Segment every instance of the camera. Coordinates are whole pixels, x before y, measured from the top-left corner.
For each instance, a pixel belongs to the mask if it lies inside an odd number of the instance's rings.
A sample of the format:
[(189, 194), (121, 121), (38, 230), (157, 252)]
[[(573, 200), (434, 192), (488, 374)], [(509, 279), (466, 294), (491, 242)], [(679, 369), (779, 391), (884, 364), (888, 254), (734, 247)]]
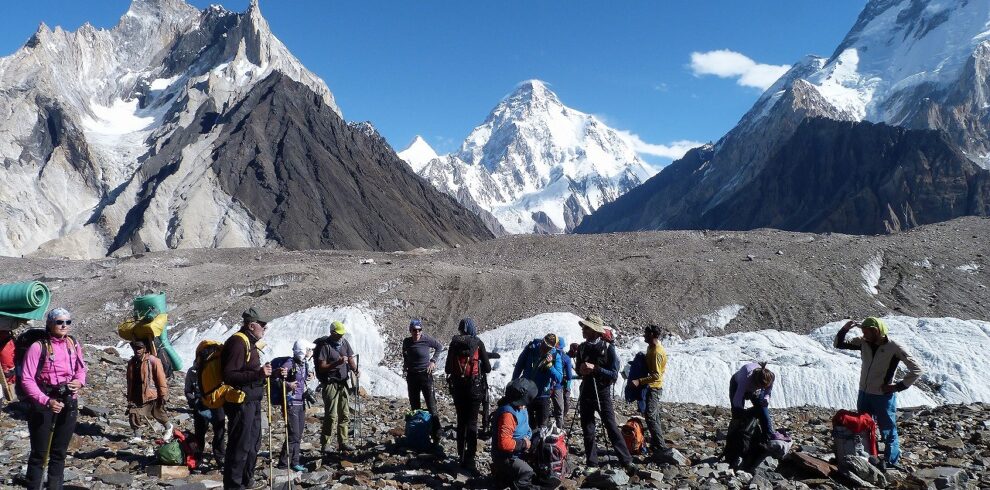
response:
[(69, 387), (67, 383), (61, 383), (57, 385), (50, 388), (47, 394), (51, 398), (53, 398), (61, 402), (65, 402), (66, 400), (70, 399), (72, 395), (72, 391)]

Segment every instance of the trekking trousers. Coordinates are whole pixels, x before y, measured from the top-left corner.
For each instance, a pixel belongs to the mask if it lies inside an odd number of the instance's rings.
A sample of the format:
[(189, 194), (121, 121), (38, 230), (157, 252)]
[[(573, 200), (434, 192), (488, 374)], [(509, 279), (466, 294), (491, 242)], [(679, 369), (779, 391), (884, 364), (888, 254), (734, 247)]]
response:
[(284, 466), (290, 465), (295, 466), (299, 465), (301, 456), (300, 447), (303, 433), (305, 426), (305, 405), (290, 405), (286, 408), (287, 418), (288, 440), (283, 445), (279, 460), (279, 465)]
[(503, 457), (493, 459), (492, 468), (494, 478), (497, 488), (510, 488), (520, 490), (537, 488), (532, 482), (535, 475), (533, 468), (525, 461), (517, 457)]
[(407, 373), (407, 382), (408, 394), (411, 410), (419, 410), (421, 406), (420, 401), (420, 393), (424, 399), (428, 411), (433, 415), (431, 431), (434, 440), (439, 439), (440, 428), (440, 420), (438, 412), (436, 410), (436, 403), (433, 382), (433, 375), (425, 371), (421, 371), (415, 372), (411, 371)]
[(565, 419), (567, 415), (569, 406), (569, 392), (561, 388), (558, 388), (551, 391), (552, 415), (557, 424), (558, 429), (565, 427)]
[(216, 465), (223, 466), (225, 455), (225, 415), (222, 408), (218, 409), (197, 410), (194, 408), (193, 412), (194, 432), (194, 436), (198, 443), (199, 447), (199, 452), (196, 456), (198, 462), (202, 462), (202, 456), (205, 451), (206, 435), (208, 428), (212, 427), (213, 432), (212, 445), (212, 452)]
[[(49, 447), (49, 440), (51, 440), (47, 472), (48, 476), (47, 489), (61, 489), (63, 485), (65, 460), (69, 443), (75, 430), (78, 414), (78, 400), (68, 400), (60, 413), (55, 415), (50, 409), (32, 402), (32, 410), (28, 418), (29, 437), (31, 448), (26, 476), (28, 489), (40, 489), (43, 481), (43, 467), (45, 454)], [(52, 425), (54, 421), (54, 435), (52, 431)]]
[(474, 464), (477, 451), (479, 414), (481, 409), (482, 400), (475, 394), (471, 388), (455, 388), (451, 391), (455, 408), (457, 421), (456, 430), (457, 451), (462, 465), (469, 465)]
[[(595, 435), (596, 429), (595, 411), (599, 413), (606, 430), (608, 437), (618, 456), (620, 463), (624, 465), (630, 463), (632, 459), (616, 421), (610, 385), (601, 386), (590, 377), (582, 383), (579, 398), (580, 419), (585, 447), (587, 464), (593, 466), (598, 464), (598, 453)], [(596, 399), (595, 388), (598, 392)], [(597, 405), (600, 400), (600, 407)]]
[(350, 417), (349, 392), (344, 382), (330, 382), (323, 385), (322, 392), (325, 410), (321, 428), (321, 447), (325, 448), (328, 445), (336, 427), (338, 445), (342, 446), (348, 442)]
[(547, 426), (551, 412), (551, 401), (549, 396), (543, 396), (545, 397), (534, 398), (527, 406), (529, 425), (532, 431), (539, 427), (543, 427)]
[(261, 415), (262, 409), (260, 400), (244, 401), (240, 404), (228, 403), (224, 404), (224, 411), (227, 417), (229, 432), (229, 438), (226, 450), (225, 463), (223, 470), (224, 489), (240, 489), (253, 487), (254, 472), (256, 468), (257, 458), (261, 443)]
[(890, 464), (897, 464), (900, 456), (899, 439), (896, 424), (896, 394), (875, 395), (860, 391), (858, 396), (857, 405), (857, 411), (868, 413), (873, 417), (879, 428), (881, 436), (885, 446), (884, 453), (886, 462)]
[(655, 457), (660, 456), (669, 456), (671, 452), (665, 442), (662, 421), (662, 411), (661, 404), (662, 388), (647, 388), (646, 403), (646, 420), (650, 438), (650, 449)]

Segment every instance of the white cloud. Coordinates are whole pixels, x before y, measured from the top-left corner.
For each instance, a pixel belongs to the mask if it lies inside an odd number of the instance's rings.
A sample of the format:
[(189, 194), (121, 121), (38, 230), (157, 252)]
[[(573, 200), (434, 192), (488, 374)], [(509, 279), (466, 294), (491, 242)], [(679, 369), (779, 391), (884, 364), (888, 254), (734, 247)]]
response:
[(743, 54), (729, 50), (716, 50), (705, 52), (691, 52), (691, 70), (695, 76), (714, 75), (723, 78), (735, 78), (738, 85), (766, 90), (789, 69), (790, 65), (772, 65), (758, 63)]
[(688, 150), (704, 145), (704, 143), (695, 141), (685, 140), (678, 140), (666, 145), (649, 143), (644, 141), (637, 135), (628, 131), (622, 130), (615, 130), (618, 135), (638, 153), (677, 160), (683, 156)]

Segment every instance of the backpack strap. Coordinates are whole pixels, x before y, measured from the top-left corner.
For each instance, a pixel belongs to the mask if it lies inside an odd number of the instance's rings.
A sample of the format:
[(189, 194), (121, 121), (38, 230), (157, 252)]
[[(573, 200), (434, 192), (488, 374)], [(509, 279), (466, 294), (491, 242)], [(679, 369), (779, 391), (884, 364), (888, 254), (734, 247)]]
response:
[(246, 358), (245, 363), (250, 362), (252, 352), (250, 341), (246, 335), (242, 332), (238, 332), (233, 335), (241, 338), (245, 344)]

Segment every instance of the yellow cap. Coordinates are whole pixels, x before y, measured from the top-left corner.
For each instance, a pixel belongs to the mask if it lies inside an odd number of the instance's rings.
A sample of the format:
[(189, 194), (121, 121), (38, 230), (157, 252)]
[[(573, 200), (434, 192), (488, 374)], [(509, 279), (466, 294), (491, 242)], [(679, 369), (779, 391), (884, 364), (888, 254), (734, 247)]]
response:
[(339, 321), (334, 321), (331, 326), (332, 326), (333, 333), (334, 332), (340, 335), (344, 335), (345, 333), (345, 327), (343, 323)]

